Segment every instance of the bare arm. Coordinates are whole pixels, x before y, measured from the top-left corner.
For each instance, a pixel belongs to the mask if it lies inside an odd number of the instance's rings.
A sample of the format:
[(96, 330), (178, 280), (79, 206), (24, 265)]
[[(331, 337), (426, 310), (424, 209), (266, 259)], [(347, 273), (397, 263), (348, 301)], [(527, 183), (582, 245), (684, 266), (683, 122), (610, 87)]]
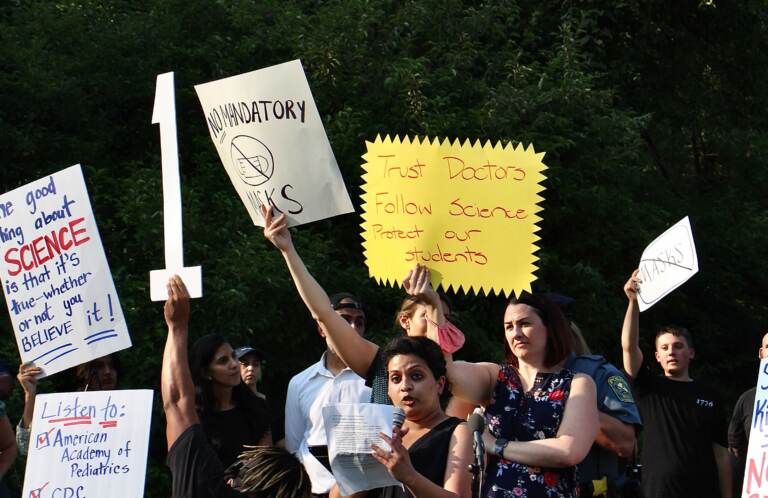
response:
[(17, 453), (17, 448), (15, 434), (7, 416), (0, 417), (0, 478), (5, 475), (15, 460)]
[[(558, 468), (574, 466), (581, 462), (587, 454), (593, 443), (597, 434), (598, 418), (596, 403), (596, 388), (591, 378), (582, 374), (577, 374), (572, 381), (571, 390), (557, 435), (552, 438), (524, 442), (510, 441), (503, 451), (504, 459), (527, 465)], [(483, 437), (487, 452), (493, 453), (495, 439), (487, 430)]]
[(184, 284), (178, 276), (174, 276), (168, 281), (168, 299), (165, 304), (164, 311), (165, 320), (168, 326), (168, 334), (164, 351), (161, 375), (161, 394), (167, 423), (166, 434), (168, 450), (182, 433), (191, 426), (199, 422), (195, 404), (195, 391), (188, 363), (188, 332), (189, 310), (189, 295)]
[(437, 343), (438, 337), (437, 327), (444, 325), (446, 321), (442, 308), (440, 297), (431, 284), (430, 270), (425, 266), (417, 264), (408, 274), (403, 280), (402, 284), (406, 293), (424, 304), (428, 326), (427, 336)]
[(732, 469), (730, 456), (726, 448), (714, 442), (712, 445), (718, 471), (720, 489), (722, 498), (732, 498)]
[(599, 422), (598, 432), (595, 441), (598, 445), (622, 458), (629, 458), (634, 454), (635, 438), (635, 430), (634, 426), (602, 412), (598, 412)]
[(499, 365), (491, 363), (473, 363), (462, 361), (453, 361), (450, 355), (445, 355), (448, 376), (451, 386), (452, 393), (457, 397), (477, 405), (487, 405), (490, 401), (495, 388), (500, 369)]
[(623, 323), (621, 340), (623, 357), (623, 367), (627, 374), (632, 378), (636, 378), (643, 363), (643, 354), (639, 346), (639, 306), (637, 300), (637, 291), (640, 281), (637, 275), (639, 270), (635, 270), (630, 278), (624, 286), (624, 291), (628, 298), (628, 306)]
[(378, 350), (377, 345), (360, 337), (354, 329), (339, 315), (332, 308), (328, 295), (309, 272), (294, 247), (286, 223), (284, 214), (273, 219), (272, 207), (266, 208), (262, 205), (262, 214), (265, 220), (264, 234), (281, 252), (287, 264), (297, 290), (305, 304), (312, 314), (313, 318), (319, 322), (330, 339), (333, 347), (345, 364), (361, 377), (365, 377), (373, 361)]

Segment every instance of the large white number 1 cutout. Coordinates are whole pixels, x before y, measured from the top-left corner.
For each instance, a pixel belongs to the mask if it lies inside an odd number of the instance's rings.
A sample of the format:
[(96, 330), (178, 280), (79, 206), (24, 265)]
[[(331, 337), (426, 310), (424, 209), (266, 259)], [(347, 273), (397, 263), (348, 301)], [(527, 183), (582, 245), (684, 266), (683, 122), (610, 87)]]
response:
[(156, 89), (152, 119), (152, 124), (160, 124), (161, 154), (164, 208), (164, 227), (165, 269), (150, 271), (150, 293), (152, 301), (162, 301), (168, 298), (166, 285), (170, 277), (176, 273), (182, 278), (192, 298), (202, 297), (202, 279), (200, 266), (184, 267), (183, 258), (183, 246), (180, 179), (178, 155), (174, 83), (174, 72), (157, 75)]

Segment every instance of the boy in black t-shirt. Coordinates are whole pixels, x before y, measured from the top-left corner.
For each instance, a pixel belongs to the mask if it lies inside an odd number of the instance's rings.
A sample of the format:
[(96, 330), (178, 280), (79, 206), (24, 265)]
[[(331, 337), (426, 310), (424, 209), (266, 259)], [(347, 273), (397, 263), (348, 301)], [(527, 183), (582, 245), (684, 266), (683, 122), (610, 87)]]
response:
[(168, 297), (163, 312), (169, 329), (163, 357), (161, 380), (161, 391), (167, 423), (166, 436), (169, 451), (167, 461), (172, 473), (172, 498), (215, 498), (254, 497), (308, 498), (310, 494), (310, 481), (300, 462), (292, 455), (283, 449), (272, 447), (258, 447), (241, 455), (239, 462), (241, 466), (238, 483), (226, 482), (223, 465), (207, 440), (200, 424), (195, 402), (195, 391), (189, 367), (187, 345), (188, 341), (189, 295), (179, 276), (174, 276), (168, 282)]
[(622, 330), (623, 368), (634, 381), (638, 405), (643, 421), (642, 487), (645, 498), (682, 498), (697, 496), (731, 498), (731, 469), (726, 437), (726, 415), (721, 402), (713, 390), (690, 378), (689, 365), (695, 354), (691, 335), (686, 329), (675, 327), (664, 327), (657, 333), (655, 341), (655, 358), (664, 371), (664, 376), (653, 375), (639, 347), (639, 309), (637, 301), (637, 291), (640, 281), (635, 271), (624, 287), (629, 303)]

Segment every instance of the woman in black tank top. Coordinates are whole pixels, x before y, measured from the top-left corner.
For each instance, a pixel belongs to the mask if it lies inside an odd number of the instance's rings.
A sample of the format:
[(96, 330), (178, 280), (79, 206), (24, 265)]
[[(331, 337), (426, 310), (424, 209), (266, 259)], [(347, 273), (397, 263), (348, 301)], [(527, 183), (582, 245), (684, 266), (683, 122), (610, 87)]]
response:
[(388, 345), (383, 354), (388, 373), (388, 395), (395, 405), (403, 409), (406, 417), (401, 429), (395, 429), (392, 439), (383, 433), (382, 438), (392, 447), (391, 453), (374, 445), (374, 455), (379, 462), (386, 466), (392, 476), (404, 484), (405, 491), (398, 487), (386, 488), (374, 491), (369, 496), (392, 498), (409, 497), (443, 497), (447, 498), (468, 497), (470, 493), (470, 476), (467, 467), (471, 461), (471, 434), (465, 423), (457, 418), (447, 416), (441, 407), (440, 396), (447, 391), (445, 361), (440, 347), (426, 337), (403, 337), (396, 339)]

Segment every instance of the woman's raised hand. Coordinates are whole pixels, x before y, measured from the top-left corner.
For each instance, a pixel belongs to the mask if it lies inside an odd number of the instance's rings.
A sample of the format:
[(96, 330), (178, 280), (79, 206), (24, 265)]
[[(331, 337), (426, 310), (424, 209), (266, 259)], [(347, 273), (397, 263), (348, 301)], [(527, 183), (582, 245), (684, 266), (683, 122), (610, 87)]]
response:
[(182, 328), (186, 329), (188, 326), (190, 310), (189, 295), (184, 283), (178, 275), (173, 275), (169, 280), (167, 284), (168, 298), (165, 303), (164, 308), (164, 317), (169, 328)]
[(438, 293), (432, 288), (429, 269), (423, 265), (417, 264), (407, 275), (403, 281), (403, 286), (407, 294), (421, 300), (432, 304), (438, 307), (440, 306), (440, 299)]
[(37, 382), (37, 376), (42, 373), (42, 369), (36, 366), (32, 363), (22, 363), (19, 368), (19, 372), (17, 378), (23, 389), (26, 395), (34, 396), (36, 394)]
[(286, 217), (284, 213), (275, 218), (272, 205), (268, 207), (261, 203), (260, 209), (265, 222), (264, 233), (265, 238), (269, 240), (282, 252), (288, 251), (292, 245), (292, 241), (290, 233), (287, 227)]

